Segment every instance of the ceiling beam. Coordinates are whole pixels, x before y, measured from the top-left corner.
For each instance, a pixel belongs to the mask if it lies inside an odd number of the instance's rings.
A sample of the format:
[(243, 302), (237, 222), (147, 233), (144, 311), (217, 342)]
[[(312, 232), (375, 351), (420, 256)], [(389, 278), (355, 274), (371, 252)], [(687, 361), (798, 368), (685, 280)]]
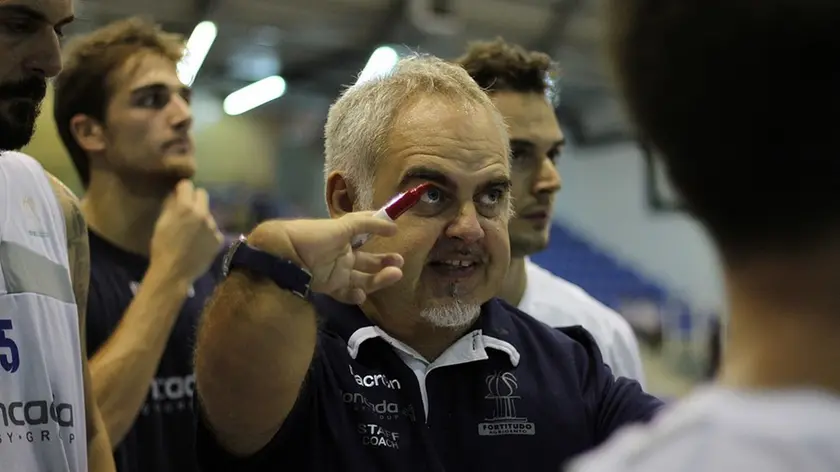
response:
[(584, 5), (586, 0), (557, 0), (551, 7), (551, 15), (543, 32), (538, 39), (533, 42), (531, 49), (545, 52), (551, 54), (558, 49), (566, 38), (566, 31), (569, 24), (575, 13)]
[[(407, 0), (391, 0), (390, 6), (377, 27), (370, 28), (372, 32), (363, 45), (355, 45), (337, 49), (311, 59), (287, 65), (283, 72), (284, 79), (292, 86), (296, 82), (304, 82), (317, 81), (320, 75), (336, 68), (353, 67), (357, 73), (366, 62), (374, 48), (390, 40), (404, 24), (405, 11), (407, 4)], [(339, 89), (342, 84), (336, 83), (332, 88), (333, 93)]]
[(223, 0), (193, 0), (194, 4), (194, 9), (197, 23), (211, 18), (214, 13), (218, 10)]

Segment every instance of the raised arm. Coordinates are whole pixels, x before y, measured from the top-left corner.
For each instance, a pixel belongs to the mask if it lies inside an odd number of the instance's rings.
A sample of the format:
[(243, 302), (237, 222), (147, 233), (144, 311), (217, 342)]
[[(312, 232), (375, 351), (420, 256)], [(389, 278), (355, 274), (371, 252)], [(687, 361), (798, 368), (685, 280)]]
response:
[[(155, 374), (175, 323), (193, 282), (207, 271), (219, 251), (222, 238), (210, 213), (207, 193), (201, 189), (195, 189), (188, 180), (178, 185), (173, 193), (165, 202), (151, 242), (152, 249), (149, 267), (132, 302), (126, 310), (116, 330), (93, 356), (90, 361), (94, 390), (112, 444), (115, 448), (123, 439), (135, 421), (148, 394), (150, 384)], [(95, 302), (90, 304), (90, 316), (105, 316)]]
[[(294, 406), (312, 359), (316, 343), (316, 313), (310, 302), (245, 269), (233, 271), (219, 287), (203, 315), (197, 339), (196, 366), (196, 387), (206, 420), (219, 443), (234, 455), (249, 456), (264, 447), (280, 428)], [(247, 239), (250, 245), (309, 270), (312, 274), (312, 289), (349, 303), (361, 303), (368, 293), (396, 282), (401, 276), (402, 258), (397, 255), (376, 255), (351, 251), (350, 242), (353, 235), (368, 232), (383, 235), (392, 235), (396, 227), (362, 212), (334, 220), (271, 221), (258, 226)]]
[(91, 378), (87, 361), (86, 333), (85, 324), (89, 285), (90, 263), (87, 228), (81, 213), (78, 200), (72, 192), (52, 175), (48, 177), (64, 214), (71, 276), (78, 310), (81, 352), (80, 353), (84, 380), (86, 424), (89, 468), (90, 472), (110, 472), (116, 470), (108, 436), (93, 392)]

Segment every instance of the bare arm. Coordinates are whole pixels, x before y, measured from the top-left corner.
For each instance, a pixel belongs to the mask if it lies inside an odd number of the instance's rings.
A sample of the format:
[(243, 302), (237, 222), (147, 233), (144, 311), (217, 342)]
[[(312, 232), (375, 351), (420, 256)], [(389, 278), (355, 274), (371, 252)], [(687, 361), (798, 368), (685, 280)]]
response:
[[(239, 271), (234, 271), (219, 287), (203, 315), (198, 334), (196, 357), (196, 379), (197, 389), (206, 418), (218, 441), (232, 453), (245, 456), (254, 453), (266, 445), (280, 428), (294, 405), (313, 357), (316, 340), (316, 312), (310, 303), (278, 287), (270, 281)], [(249, 244), (300, 264), (300, 260), (289, 240), (270, 235), (263, 224), (249, 236)]]
[(141, 409), (148, 394), (150, 384), (155, 374), (181, 307), (186, 299), (190, 285), (189, 281), (172, 279), (166, 267), (156, 267), (153, 263), (147, 272), (134, 299), (127, 309), (116, 330), (90, 360), (90, 367), (95, 395), (113, 447), (117, 447), (130, 429)]
[(86, 332), (85, 325), (89, 283), (90, 263), (87, 228), (80, 211), (78, 200), (73, 193), (51, 175), (50, 180), (65, 217), (69, 260), (73, 285), (78, 311), (80, 327), (81, 360), (83, 369), (89, 470), (93, 472), (111, 472), (116, 470), (108, 436), (93, 393), (91, 378), (87, 363)]

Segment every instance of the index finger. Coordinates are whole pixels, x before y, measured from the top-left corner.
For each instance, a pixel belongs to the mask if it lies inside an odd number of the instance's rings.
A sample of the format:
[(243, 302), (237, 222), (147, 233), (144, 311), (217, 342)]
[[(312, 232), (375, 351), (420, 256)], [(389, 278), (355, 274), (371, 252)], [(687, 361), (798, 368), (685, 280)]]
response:
[(193, 198), (195, 199), (196, 209), (202, 214), (206, 215), (210, 214), (209, 205), (209, 196), (206, 190), (202, 188), (196, 188), (193, 193)]
[(380, 236), (391, 236), (395, 234), (397, 230), (396, 224), (392, 221), (378, 218), (374, 216), (375, 212), (366, 211), (360, 212), (349, 213), (342, 217), (347, 233), (347, 237), (350, 238), (359, 234), (368, 233)]
[(187, 179), (183, 179), (176, 184), (175, 191), (174, 193), (177, 199), (181, 200), (186, 203), (191, 203), (194, 199), (195, 188), (192, 182)]

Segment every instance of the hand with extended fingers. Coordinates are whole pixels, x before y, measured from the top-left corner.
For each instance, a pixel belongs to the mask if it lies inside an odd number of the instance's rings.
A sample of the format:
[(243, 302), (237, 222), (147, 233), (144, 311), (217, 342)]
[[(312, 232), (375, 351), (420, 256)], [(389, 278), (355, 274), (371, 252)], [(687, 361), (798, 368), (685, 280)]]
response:
[(351, 249), (351, 239), (356, 235), (366, 233), (386, 237), (394, 235), (397, 229), (395, 223), (373, 218), (373, 212), (355, 212), (336, 219), (325, 219), (274, 221), (262, 224), (249, 239), (256, 237), (262, 241), (272, 240), (281, 241), (282, 253), (290, 251), (294, 254), (277, 254), (283, 257), (292, 259), (312, 273), (311, 290), (329, 295), (339, 301), (350, 304), (361, 304), (369, 294), (393, 284), (402, 278), (403, 257), (398, 254), (375, 254)]

